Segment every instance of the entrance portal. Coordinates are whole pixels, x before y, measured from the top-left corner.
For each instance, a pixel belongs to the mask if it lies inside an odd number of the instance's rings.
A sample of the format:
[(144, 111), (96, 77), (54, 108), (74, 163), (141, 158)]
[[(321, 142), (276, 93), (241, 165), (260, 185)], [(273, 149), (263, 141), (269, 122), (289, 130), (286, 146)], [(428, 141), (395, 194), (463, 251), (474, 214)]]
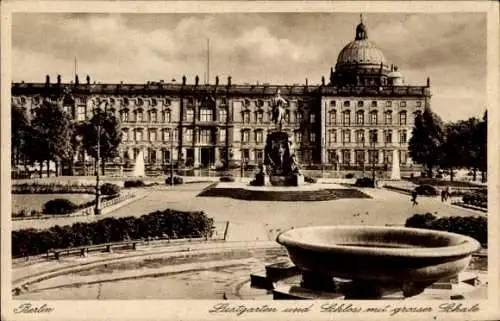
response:
[(215, 149), (210, 147), (205, 147), (200, 149), (200, 165), (203, 167), (207, 167), (214, 163), (214, 159), (215, 159), (214, 155), (215, 153)]

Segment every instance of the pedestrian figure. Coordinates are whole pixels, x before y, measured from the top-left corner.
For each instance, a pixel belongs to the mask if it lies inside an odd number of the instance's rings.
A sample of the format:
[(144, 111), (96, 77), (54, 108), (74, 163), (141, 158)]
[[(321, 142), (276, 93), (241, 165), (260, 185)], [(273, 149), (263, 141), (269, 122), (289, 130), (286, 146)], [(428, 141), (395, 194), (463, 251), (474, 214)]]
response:
[(448, 185), (446, 188), (446, 202), (450, 197), (451, 199), (451, 195), (450, 188)]
[(413, 207), (414, 205), (418, 205), (417, 198), (418, 194), (416, 190), (413, 190), (411, 194), (412, 198), (411, 199)]
[(441, 201), (444, 202), (446, 201), (447, 197), (447, 193), (446, 189), (442, 189), (441, 192)]

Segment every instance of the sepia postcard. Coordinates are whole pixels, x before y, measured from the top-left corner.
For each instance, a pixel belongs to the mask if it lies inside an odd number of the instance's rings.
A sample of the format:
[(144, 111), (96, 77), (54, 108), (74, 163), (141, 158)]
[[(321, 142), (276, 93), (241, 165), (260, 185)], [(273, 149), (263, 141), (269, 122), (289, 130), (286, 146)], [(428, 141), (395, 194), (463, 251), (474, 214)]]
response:
[(351, 1), (6, 1), (1, 3), (1, 156), (1, 284), (2, 320), (350, 320), (354, 319), (435, 320), (500, 320), (499, 211), (499, 4), (491, 1)]

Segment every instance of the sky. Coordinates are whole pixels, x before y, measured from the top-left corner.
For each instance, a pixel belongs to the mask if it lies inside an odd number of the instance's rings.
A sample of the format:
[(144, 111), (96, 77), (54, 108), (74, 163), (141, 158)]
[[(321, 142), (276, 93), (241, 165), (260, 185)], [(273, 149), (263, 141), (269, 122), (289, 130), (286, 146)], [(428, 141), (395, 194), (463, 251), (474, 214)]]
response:
[[(170, 13), (152, 14), (22, 13), (14, 13), (12, 21), (12, 81), (44, 82), (47, 73), (54, 82), (59, 73), (65, 83), (74, 79), (75, 57), (80, 81), (84, 81), (87, 74), (98, 83), (144, 83), (148, 81), (181, 81), (184, 74), (190, 84), (198, 74), (202, 83), (205, 79), (207, 56), (207, 39), (210, 39), (210, 82), (214, 83), (216, 74), (224, 84), (231, 75), (233, 83), (304, 84), (307, 77), (310, 84), (319, 84), (323, 75), (328, 81), (330, 67), (334, 67), (339, 53), (344, 46), (354, 39), (355, 28), (360, 18), (358, 13), (250, 13), (190, 14)], [(424, 85), (427, 77), (431, 78), (432, 101), (430, 106), (444, 121), (454, 121), (471, 117), (481, 117), (486, 107), (486, 15), (482, 13), (417, 13), (413, 14), (395, 13), (364, 13), (364, 22), (367, 27), (369, 40), (382, 50), (389, 64), (397, 65), (407, 84)]]

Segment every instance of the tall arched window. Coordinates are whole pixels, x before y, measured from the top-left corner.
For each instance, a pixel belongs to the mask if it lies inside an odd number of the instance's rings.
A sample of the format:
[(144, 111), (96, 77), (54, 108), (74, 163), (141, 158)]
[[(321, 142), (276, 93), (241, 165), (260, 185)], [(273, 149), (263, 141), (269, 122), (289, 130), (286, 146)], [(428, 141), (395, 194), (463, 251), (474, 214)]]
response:
[(356, 124), (359, 125), (363, 125), (364, 123), (364, 111), (360, 110), (361, 111), (357, 111), (356, 116)]
[(372, 111), (370, 114), (370, 124), (372, 125), (376, 125), (378, 122), (378, 112), (376, 111)]
[(387, 125), (392, 124), (392, 111), (386, 111), (385, 114), (385, 124)]
[(401, 111), (399, 114), (399, 121), (400, 125), (406, 125), (407, 121), (407, 112), (405, 111)]
[(343, 124), (346, 125), (350, 125), (350, 110), (347, 110), (343, 112)]
[(335, 110), (331, 110), (329, 113), (329, 124), (333, 125), (336, 124), (337, 120), (337, 111)]

